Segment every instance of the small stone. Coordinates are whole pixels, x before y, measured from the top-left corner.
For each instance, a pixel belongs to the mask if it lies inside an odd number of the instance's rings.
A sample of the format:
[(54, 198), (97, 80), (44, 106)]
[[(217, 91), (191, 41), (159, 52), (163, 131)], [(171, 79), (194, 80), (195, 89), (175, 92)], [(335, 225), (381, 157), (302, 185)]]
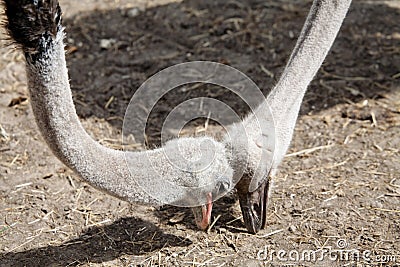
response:
[(136, 8), (129, 9), (126, 14), (127, 14), (128, 17), (132, 18), (138, 16), (140, 12), (139, 8), (135, 7)]
[(115, 46), (116, 40), (114, 39), (101, 39), (100, 42), (100, 47), (103, 49), (108, 49), (112, 47), (114, 44)]

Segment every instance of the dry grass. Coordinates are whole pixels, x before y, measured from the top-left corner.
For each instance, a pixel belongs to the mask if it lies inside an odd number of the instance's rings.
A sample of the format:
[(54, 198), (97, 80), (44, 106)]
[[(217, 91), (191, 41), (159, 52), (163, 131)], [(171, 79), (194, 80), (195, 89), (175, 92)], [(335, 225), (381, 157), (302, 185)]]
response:
[[(356, 1), (331, 53), (306, 95), (291, 147), (275, 180), (275, 187), (269, 206), (267, 228), (256, 235), (250, 235), (244, 229), (240, 210), (233, 194), (216, 203), (212, 225), (206, 233), (195, 229), (190, 211), (173, 207), (152, 208), (128, 204), (100, 192), (80, 181), (78, 177), (56, 160), (41, 138), (34, 122), (28, 100), (9, 105), (12, 100), (28, 97), (22, 55), (9, 47), (0, 47), (0, 266), (283, 266), (282, 262), (257, 259), (257, 253), (265, 247), (270, 250), (309, 250), (336, 249), (338, 240), (345, 239), (349, 249), (369, 250), (375, 255), (395, 255), (398, 262), (357, 262), (363, 266), (398, 266), (400, 257), (400, 170), (400, 142), (399, 45), (398, 9), (384, 5), (382, 1)], [(131, 93), (130, 89), (161, 68), (183, 61), (205, 59), (227, 63), (249, 74), (266, 93), (279, 75), (309, 6), (299, 2), (242, 2), (185, 1), (152, 8), (143, 1), (134, 2), (141, 8), (148, 8), (136, 18), (121, 16), (121, 10), (133, 8), (131, 1), (86, 1), (66, 0), (61, 2), (65, 9), (69, 44), (74, 48), (68, 56), (74, 100), (85, 128), (100, 143), (116, 149), (143, 149), (143, 145), (132, 142), (123, 145), (120, 138), (123, 109)], [(166, 99), (160, 110), (155, 113), (146, 138), (149, 147), (159, 140), (159, 122), (174, 102), (194, 96), (200, 91), (231, 104), (243, 115), (247, 109), (220, 89), (207, 86), (193, 85)], [(184, 129), (183, 135), (216, 134), (221, 129), (206, 118), (194, 122)], [(356, 266), (356, 261), (327, 261), (323, 262), (299, 262), (307, 266)], [(105, 37), (119, 39), (118, 45), (107, 51), (97, 49), (98, 40)], [(398, 1), (389, 1), (392, 6)]]

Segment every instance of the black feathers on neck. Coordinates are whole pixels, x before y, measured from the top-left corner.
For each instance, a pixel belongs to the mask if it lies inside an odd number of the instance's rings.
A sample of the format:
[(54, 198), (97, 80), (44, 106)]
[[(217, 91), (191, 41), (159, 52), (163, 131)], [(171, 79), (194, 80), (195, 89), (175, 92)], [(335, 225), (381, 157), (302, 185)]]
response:
[(22, 47), (23, 51), (27, 54), (41, 54), (48, 44), (54, 40), (58, 32), (62, 30), (61, 21), (61, 9), (57, 0), (1, 0), (5, 8), (5, 13), (7, 18), (6, 23), (6, 27), (11, 37), (16, 43)]

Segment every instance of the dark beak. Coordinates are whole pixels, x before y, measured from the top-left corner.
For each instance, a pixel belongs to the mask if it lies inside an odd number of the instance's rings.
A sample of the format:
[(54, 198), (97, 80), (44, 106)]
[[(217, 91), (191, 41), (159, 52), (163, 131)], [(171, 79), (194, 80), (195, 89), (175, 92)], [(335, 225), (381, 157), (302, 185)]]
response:
[(245, 179), (248, 177), (243, 177), (236, 186), (238, 192), (239, 200), (240, 205), (245, 225), (248, 231), (253, 234), (256, 234), (259, 230), (264, 228), (266, 223), (266, 216), (268, 196), (268, 191), (270, 184), (270, 178), (268, 177), (255, 191), (251, 192), (248, 191), (250, 179)]

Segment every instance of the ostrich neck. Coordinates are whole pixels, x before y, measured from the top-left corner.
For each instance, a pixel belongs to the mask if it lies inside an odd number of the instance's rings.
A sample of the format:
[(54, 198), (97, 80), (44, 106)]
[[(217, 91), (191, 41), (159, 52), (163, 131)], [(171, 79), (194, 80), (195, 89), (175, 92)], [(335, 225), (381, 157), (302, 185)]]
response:
[(289, 146), (300, 108), (303, 98), (308, 86), (320, 67), (334, 41), (349, 8), (351, 0), (315, 0), (301, 32), (295, 47), (280, 79), (277, 84), (268, 96), (265, 104), (269, 104), (275, 122), (276, 140), (276, 164), (279, 164)]
[[(134, 202), (153, 204), (160, 204), (144, 192), (143, 192), (132, 177), (126, 165), (125, 152), (110, 149), (102, 146), (93, 140), (83, 128), (76, 113), (69, 84), (62, 39), (62, 33), (58, 33), (57, 39), (50, 45), (45, 55), (35, 60), (30, 60), (27, 54), (27, 75), (33, 111), (36, 121), (45, 140), (56, 156), (65, 164), (81, 175), (86, 181), (95, 186), (121, 198)], [(141, 166), (138, 153), (128, 152), (130, 160)]]

